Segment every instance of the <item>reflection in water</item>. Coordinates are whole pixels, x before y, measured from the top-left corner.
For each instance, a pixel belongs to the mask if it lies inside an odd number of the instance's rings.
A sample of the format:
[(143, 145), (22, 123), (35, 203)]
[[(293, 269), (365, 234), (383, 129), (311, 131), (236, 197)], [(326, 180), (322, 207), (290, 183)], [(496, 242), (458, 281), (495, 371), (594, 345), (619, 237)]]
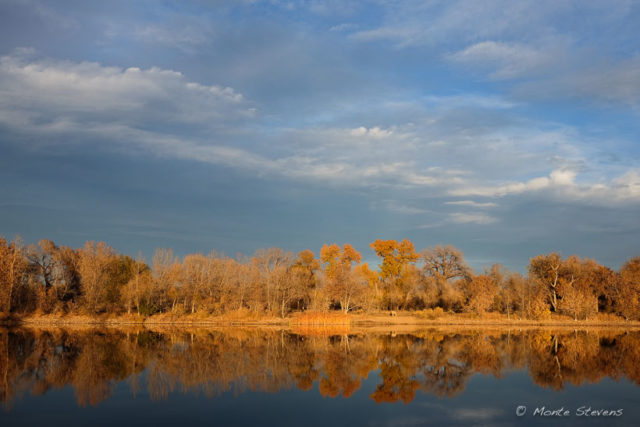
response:
[(370, 397), (376, 402), (411, 402), (419, 391), (449, 398), (460, 394), (471, 376), (478, 372), (500, 378), (510, 371), (525, 369), (538, 386), (559, 389), (568, 384), (579, 385), (609, 377), (616, 380), (625, 377), (640, 385), (640, 333), (613, 331), (502, 331), (494, 332), (430, 330), (408, 334), (352, 333), (339, 334), (297, 333), (283, 330), (229, 329), (216, 330), (63, 330), (0, 330), (0, 397), (6, 410), (27, 392), (37, 395), (69, 385), (73, 388), (79, 405), (96, 405), (108, 398), (117, 382), (127, 381), (134, 396), (145, 386), (152, 399), (165, 399), (174, 391), (200, 391), (211, 397), (230, 390), (240, 393), (248, 390), (274, 392), (294, 387), (301, 390), (310, 390), (316, 382), (322, 396), (348, 398), (361, 387), (362, 381), (370, 375), (378, 375), (378, 383)]

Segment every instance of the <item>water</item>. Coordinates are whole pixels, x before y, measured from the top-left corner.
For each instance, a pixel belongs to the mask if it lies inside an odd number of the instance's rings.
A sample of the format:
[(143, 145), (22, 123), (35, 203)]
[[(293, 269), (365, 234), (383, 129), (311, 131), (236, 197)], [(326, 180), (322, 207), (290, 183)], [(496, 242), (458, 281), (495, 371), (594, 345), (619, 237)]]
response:
[[(286, 330), (232, 327), (212, 329), (26, 329), (0, 330), (0, 426), (68, 425), (115, 426), (142, 425), (353, 426), (500, 425), (640, 425), (640, 333), (617, 330), (493, 330), (427, 329), (408, 333), (342, 329), (309, 328), (302, 330)], [(588, 409), (622, 411), (622, 416), (577, 416)], [(535, 410), (544, 406), (546, 410), (569, 410), (567, 416), (533, 416)], [(527, 406), (524, 416), (515, 415), (518, 406)]]

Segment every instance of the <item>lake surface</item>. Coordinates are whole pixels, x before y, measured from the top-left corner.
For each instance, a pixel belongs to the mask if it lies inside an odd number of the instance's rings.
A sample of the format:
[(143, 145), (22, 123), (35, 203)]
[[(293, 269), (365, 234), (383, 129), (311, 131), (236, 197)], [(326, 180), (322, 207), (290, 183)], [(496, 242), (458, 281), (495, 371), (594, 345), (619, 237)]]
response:
[[(0, 425), (52, 426), (56, 425), (117, 426), (165, 425), (330, 426), (510, 425), (640, 425), (640, 333), (615, 330), (496, 330), (428, 329), (407, 333), (388, 331), (378, 332), (315, 328), (292, 330), (229, 327), (212, 329), (0, 329)], [(588, 411), (613, 411), (613, 415), (587, 416)], [(541, 407), (560, 415), (533, 415)], [(516, 414), (518, 406), (527, 407), (523, 417)]]

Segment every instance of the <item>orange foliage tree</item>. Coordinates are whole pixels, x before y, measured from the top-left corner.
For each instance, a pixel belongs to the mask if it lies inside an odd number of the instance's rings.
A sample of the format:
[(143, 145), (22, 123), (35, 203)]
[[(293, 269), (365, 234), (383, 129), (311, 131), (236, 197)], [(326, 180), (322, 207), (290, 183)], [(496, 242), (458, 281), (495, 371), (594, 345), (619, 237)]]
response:
[(416, 262), (418, 258), (413, 243), (405, 238), (400, 242), (393, 240), (382, 240), (378, 239), (369, 245), (381, 259), (380, 270), (379, 276), (382, 284), (383, 292), (383, 296), (377, 295), (385, 308), (397, 309), (400, 307), (406, 308), (416, 287), (417, 270), (411, 268), (411, 264)]

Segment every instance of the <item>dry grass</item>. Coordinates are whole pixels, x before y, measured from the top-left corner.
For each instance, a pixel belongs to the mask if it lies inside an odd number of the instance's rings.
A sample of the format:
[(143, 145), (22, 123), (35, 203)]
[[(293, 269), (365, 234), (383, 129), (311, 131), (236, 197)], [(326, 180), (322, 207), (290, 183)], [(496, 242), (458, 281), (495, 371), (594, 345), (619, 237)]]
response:
[(208, 313), (202, 312), (185, 315), (183, 314), (179, 315), (170, 313), (164, 313), (151, 316), (145, 319), (144, 324), (158, 324), (195, 325), (200, 324), (207, 325), (212, 324), (233, 325), (237, 324), (258, 325), (263, 325), (286, 324), (286, 319), (261, 314), (245, 309), (241, 309), (227, 312), (219, 315), (212, 315)]
[(315, 312), (306, 312), (295, 315), (290, 318), (290, 325), (297, 325), (350, 325), (351, 323), (352, 316), (347, 314), (341, 313)]
[(224, 315), (216, 316), (200, 313), (185, 315), (177, 315), (170, 313), (164, 313), (147, 317), (134, 314), (110, 315), (105, 314), (91, 316), (87, 315), (67, 314), (31, 314), (27, 316), (16, 316), (16, 315), (0, 317), (0, 324), (11, 325), (52, 325), (57, 326), (78, 324), (95, 325), (119, 325), (168, 324), (183, 325), (206, 324), (281, 324), (286, 325), (287, 320), (268, 316), (260, 315), (243, 310), (225, 313)]
[(77, 324), (100, 325), (133, 324), (142, 324), (144, 321), (144, 317), (136, 315), (103, 315), (95, 316), (68, 314), (64, 315), (58, 314), (33, 314), (25, 317), (20, 317), (18, 323), (38, 325), (70, 325)]

